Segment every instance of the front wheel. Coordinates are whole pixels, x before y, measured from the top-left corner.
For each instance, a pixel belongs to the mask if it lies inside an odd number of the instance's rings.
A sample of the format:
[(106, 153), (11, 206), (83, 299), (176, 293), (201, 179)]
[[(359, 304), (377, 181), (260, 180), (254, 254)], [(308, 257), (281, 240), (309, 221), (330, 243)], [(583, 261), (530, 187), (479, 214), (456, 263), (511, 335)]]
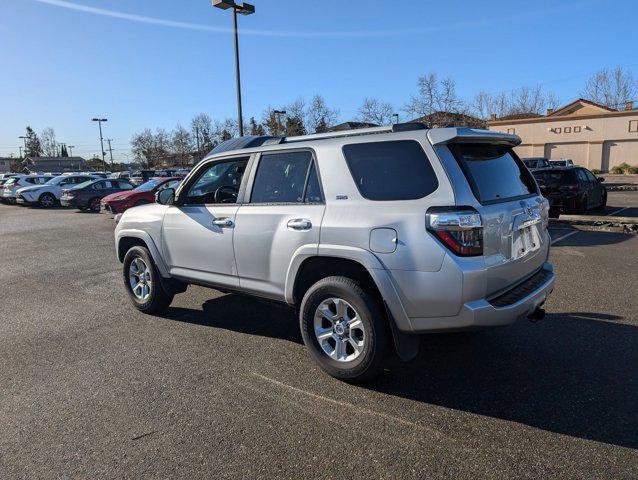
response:
[(586, 214), (588, 210), (588, 200), (586, 196), (585, 195), (577, 204), (577, 205), (576, 209), (578, 214)]
[(346, 277), (336, 276), (323, 279), (313, 285), (306, 293), (301, 303), (300, 314), (300, 327), (304, 342), (313, 358), (326, 373), (338, 379), (351, 382), (362, 382), (370, 379), (381, 371), (388, 349), (388, 331), (384, 313), (379, 301), (354, 280)]
[(170, 304), (174, 298), (174, 294), (166, 292), (162, 286), (159, 272), (149, 252), (145, 247), (135, 246), (130, 249), (126, 254), (123, 264), (123, 274), (125, 286), (135, 308), (145, 313), (151, 314), (160, 312), (166, 309)]
[(43, 208), (50, 208), (54, 206), (56, 201), (56, 199), (54, 195), (50, 193), (45, 193), (40, 196), (38, 204)]

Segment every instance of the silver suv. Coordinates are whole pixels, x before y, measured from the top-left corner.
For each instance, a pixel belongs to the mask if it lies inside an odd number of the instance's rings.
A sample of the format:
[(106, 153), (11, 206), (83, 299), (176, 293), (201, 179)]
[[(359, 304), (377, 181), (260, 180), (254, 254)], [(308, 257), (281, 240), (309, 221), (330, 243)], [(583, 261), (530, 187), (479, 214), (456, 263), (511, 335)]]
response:
[(499, 326), (527, 317), (542, 317), (542, 306), (553, 289), (554, 275), (549, 259), (548, 207), (531, 174), (511, 148), (521, 142), (518, 136), (460, 128), (427, 129), (423, 124), (400, 124), (388, 127), (286, 138), (245, 137), (222, 144), (192, 170), (175, 192), (168, 188), (157, 194), (157, 203), (125, 211), (115, 230), (115, 244), (126, 287), (135, 307), (150, 314), (166, 308), (191, 283), (230, 292), (237, 291), (284, 302), (298, 309), (302, 337), (313, 358), (331, 376), (350, 381), (364, 380), (377, 373), (394, 350), (403, 361), (415, 357), (418, 347), (418, 334)]

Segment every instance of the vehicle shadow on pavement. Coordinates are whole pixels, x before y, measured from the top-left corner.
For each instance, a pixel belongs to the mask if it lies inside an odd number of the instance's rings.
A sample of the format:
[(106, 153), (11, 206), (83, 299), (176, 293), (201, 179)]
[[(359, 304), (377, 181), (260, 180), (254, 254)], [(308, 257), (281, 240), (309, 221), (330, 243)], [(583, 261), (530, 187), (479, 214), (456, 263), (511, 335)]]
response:
[(515, 422), (566, 435), (632, 448), (638, 448), (638, 383), (636, 375), (638, 364), (638, 327), (621, 322), (621, 317), (596, 313), (576, 313), (550, 314), (540, 323), (519, 322), (508, 328), (458, 334), (429, 335), (422, 338), (420, 354), (413, 362), (392, 366), (389, 373), (365, 387), (379, 392), (454, 409)]
[(286, 306), (278, 303), (237, 294), (229, 294), (208, 300), (203, 305), (201, 310), (177, 307), (171, 307), (159, 316), (163, 318), (194, 324), (229, 330), (248, 334), (282, 339), (301, 344), (303, 343), (299, 329), (297, 318), (293, 310)]
[[(555, 244), (552, 244), (552, 249), (557, 249), (561, 247), (585, 247), (611, 245), (615, 245), (631, 239), (635, 235), (627, 233), (616, 232), (581, 230), (573, 230), (579, 233), (563, 239), (559, 239)], [(562, 235), (569, 232), (565, 230), (560, 230), (552, 233), (554, 239), (558, 238)]]

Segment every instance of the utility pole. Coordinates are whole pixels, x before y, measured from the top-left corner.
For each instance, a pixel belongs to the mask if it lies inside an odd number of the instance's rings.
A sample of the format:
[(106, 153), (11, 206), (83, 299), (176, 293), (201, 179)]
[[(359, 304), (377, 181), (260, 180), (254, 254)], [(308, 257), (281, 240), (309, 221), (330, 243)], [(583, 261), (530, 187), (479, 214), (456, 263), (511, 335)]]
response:
[(111, 169), (113, 172), (113, 160), (111, 144), (112, 139), (106, 139), (107, 143), (108, 142), (110, 158), (111, 165)]
[(106, 173), (105, 150), (104, 152), (103, 138), (101, 124), (103, 122), (105, 122), (109, 120), (105, 118), (93, 118), (92, 121), (98, 122), (99, 126), (100, 138), (101, 148), (101, 152), (103, 164), (103, 172)]
[(196, 138), (197, 150), (197, 156), (199, 160), (200, 150), (200, 144), (199, 133), (199, 129), (197, 125), (195, 127)]

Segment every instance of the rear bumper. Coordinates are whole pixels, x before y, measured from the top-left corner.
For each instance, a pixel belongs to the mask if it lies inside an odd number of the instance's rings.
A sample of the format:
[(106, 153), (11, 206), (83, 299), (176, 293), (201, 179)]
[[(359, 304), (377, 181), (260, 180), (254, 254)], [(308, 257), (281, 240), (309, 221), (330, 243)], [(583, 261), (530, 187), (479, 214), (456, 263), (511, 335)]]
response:
[(528, 317), (538, 308), (542, 306), (553, 290), (555, 279), (553, 265), (546, 261), (539, 272), (495, 298), (475, 300), (464, 304), (457, 315), (444, 317), (410, 318), (410, 323), (414, 333), (461, 330), (501, 326), (510, 324), (519, 319)]

